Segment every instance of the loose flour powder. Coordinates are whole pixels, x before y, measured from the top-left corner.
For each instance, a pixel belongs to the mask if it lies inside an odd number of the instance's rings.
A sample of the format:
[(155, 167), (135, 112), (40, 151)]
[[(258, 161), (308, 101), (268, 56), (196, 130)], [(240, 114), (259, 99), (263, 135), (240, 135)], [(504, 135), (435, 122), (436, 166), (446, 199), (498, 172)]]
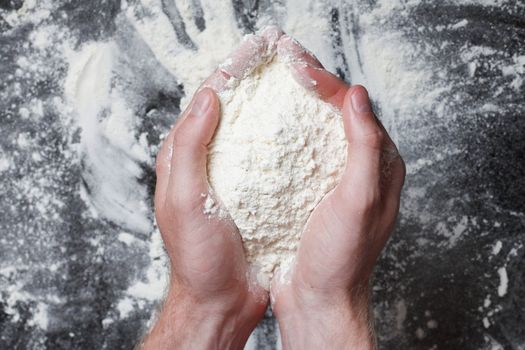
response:
[(295, 81), (284, 59), (277, 55), (267, 63), (261, 65), (234, 88), (220, 94), (222, 114), (218, 129), (210, 147), (208, 166), (209, 181), (212, 188), (237, 225), (243, 239), (247, 260), (259, 270), (258, 281), (267, 288), (275, 267), (287, 267), (292, 262), (304, 227), (311, 212), (323, 197), (337, 184), (346, 161), (346, 142), (340, 113)]

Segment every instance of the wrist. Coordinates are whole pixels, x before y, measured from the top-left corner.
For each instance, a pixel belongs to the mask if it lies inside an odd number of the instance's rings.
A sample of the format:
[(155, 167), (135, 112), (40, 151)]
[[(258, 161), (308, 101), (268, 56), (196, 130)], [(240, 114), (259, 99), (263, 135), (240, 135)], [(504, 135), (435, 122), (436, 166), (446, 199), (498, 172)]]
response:
[(291, 284), (286, 292), (280, 294), (274, 309), (279, 325), (283, 342), (283, 349), (316, 349), (320, 348), (355, 349), (375, 349), (375, 343), (368, 300), (368, 286), (358, 288), (352, 291), (314, 291), (297, 287)]
[(194, 296), (184, 291), (170, 288), (168, 295), (159, 315), (156, 324), (143, 344), (143, 349), (189, 349), (193, 348), (206, 349), (242, 349), (252, 331), (263, 314), (265, 308), (264, 304), (254, 304), (249, 295), (225, 296), (218, 298), (208, 299)]

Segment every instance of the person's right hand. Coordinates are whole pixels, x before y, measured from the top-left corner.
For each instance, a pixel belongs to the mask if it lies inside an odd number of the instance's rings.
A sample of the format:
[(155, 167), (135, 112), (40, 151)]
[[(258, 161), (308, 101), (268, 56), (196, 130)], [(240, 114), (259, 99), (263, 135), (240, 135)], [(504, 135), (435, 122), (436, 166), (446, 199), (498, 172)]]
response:
[[(226, 64), (217, 69), (196, 93), (191, 102), (167, 136), (157, 156), (157, 181), (155, 195), (155, 208), (157, 221), (171, 264), (171, 275), (167, 298), (155, 325), (142, 344), (143, 349), (171, 349), (175, 348), (200, 349), (242, 349), (250, 334), (264, 314), (268, 300), (267, 292), (256, 283), (245, 259), (240, 235), (234, 222), (226, 215), (219, 215), (219, 201), (213, 194), (209, 187), (206, 169), (207, 165), (208, 147), (219, 121), (220, 107), (216, 93), (228, 88), (229, 78), (242, 78), (266, 56), (275, 52), (277, 40), (282, 33), (273, 27), (258, 35), (249, 36), (232, 54)], [(206, 212), (206, 203), (214, 202), (216, 211)]]
[(285, 349), (314, 349), (331, 348), (370, 349), (374, 347), (368, 308), (369, 280), (377, 258), (388, 239), (395, 222), (399, 207), (400, 193), (405, 178), (405, 166), (394, 144), (374, 114), (366, 90), (360, 86), (350, 86), (322, 68), (320, 63), (291, 38), (282, 36), (278, 45), (279, 54), (289, 56), (296, 79), (307, 88), (312, 89), (325, 101), (342, 111), (344, 128), (348, 144), (346, 168), (337, 187), (322, 200), (312, 213), (303, 232), (295, 263), (288, 273), (274, 278), (271, 291), (273, 308), (278, 319)]

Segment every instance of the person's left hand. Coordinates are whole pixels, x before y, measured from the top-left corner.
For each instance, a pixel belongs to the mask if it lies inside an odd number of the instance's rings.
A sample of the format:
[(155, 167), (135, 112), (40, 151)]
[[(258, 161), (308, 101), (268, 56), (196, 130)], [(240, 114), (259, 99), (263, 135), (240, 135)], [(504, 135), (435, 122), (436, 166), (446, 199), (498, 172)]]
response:
[(368, 296), (369, 292), (369, 282), (376, 260), (387, 241), (393, 228), (399, 208), (400, 194), (405, 179), (405, 167), (395, 145), (373, 112), (367, 91), (361, 86), (350, 86), (323, 68), (316, 59), (291, 38), (284, 36), (279, 41), (278, 50), (281, 55), (289, 56), (290, 65), (298, 82), (341, 111), (345, 134), (348, 142), (346, 167), (339, 183), (334, 190), (325, 196), (311, 214), (302, 235), (294, 266), (288, 274), (274, 279), (271, 287), (272, 305), (278, 320), (285, 349), (354, 348), (371, 350), (374, 346), (371, 332)]

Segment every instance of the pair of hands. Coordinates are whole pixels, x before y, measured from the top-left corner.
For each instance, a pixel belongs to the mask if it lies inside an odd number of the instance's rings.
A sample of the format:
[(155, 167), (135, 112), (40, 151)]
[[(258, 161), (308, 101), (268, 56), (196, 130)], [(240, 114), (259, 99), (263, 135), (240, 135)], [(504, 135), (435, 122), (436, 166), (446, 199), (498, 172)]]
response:
[[(221, 66), (203, 85), (166, 138), (157, 157), (157, 183), (155, 202), (157, 220), (171, 263), (171, 280), (166, 300), (157, 322), (142, 344), (144, 349), (185, 348), (243, 348), (250, 334), (263, 315), (270, 299), (280, 327), (284, 349), (350, 348), (370, 349), (374, 346), (368, 305), (369, 281), (376, 259), (387, 241), (396, 219), (405, 172), (404, 164), (394, 144), (373, 113), (366, 89), (359, 86), (349, 86), (324, 69), (316, 59), (296, 42), (274, 27), (246, 39), (231, 56), (228, 65)], [(314, 90), (320, 98), (341, 110), (348, 144), (347, 166), (337, 187), (323, 199), (312, 213), (302, 236), (294, 268), (284, 276), (277, 276), (273, 279), (269, 298), (267, 293), (251, 279), (238, 230), (232, 221), (208, 216), (203, 211), (205, 198), (200, 194), (209, 192), (206, 170), (207, 150), (219, 121), (220, 106), (216, 93), (227, 88), (227, 81), (232, 77), (241, 79), (267, 55), (276, 52), (287, 59), (296, 80), (306, 88)]]

